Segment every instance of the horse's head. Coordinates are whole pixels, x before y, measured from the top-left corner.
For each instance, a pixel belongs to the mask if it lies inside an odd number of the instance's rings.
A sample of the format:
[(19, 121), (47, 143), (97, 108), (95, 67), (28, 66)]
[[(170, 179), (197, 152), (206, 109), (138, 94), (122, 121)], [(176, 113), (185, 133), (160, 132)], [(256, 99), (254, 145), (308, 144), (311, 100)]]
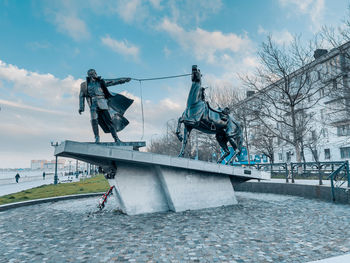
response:
[(195, 82), (200, 83), (201, 81), (201, 75), (200, 71), (197, 67), (197, 65), (193, 65), (192, 68), (192, 82)]

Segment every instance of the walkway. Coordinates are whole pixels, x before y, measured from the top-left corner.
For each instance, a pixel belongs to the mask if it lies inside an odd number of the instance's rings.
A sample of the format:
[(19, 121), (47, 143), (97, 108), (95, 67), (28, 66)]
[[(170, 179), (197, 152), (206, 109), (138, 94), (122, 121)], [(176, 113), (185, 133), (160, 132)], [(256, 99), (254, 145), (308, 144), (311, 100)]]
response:
[(231, 262), (235, 263), (254, 262), (308, 262), (350, 253), (350, 237), (347, 230), (350, 226), (350, 206), (335, 204), (291, 196), (237, 192), (238, 205), (176, 213), (170, 212), (127, 216), (114, 211), (112, 198), (103, 212), (97, 212), (98, 198), (65, 201), (18, 208), (0, 212), (0, 255), (3, 262), (208, 262)]
[[(50, 178), (46, 178), (44, 181), (41, 177), (41, 179), (35, 179), (31, 181), (29, 181), (21, 182), (21, 180), (17, 183), (0, 184), (0, 196), (6, 195), (10, 194), (15, 193), (33, 188), (38, 187), (42, 185), (47, 185), (52, 184), (54, 183), (53, 178), (53, 177)], [(66, 176), (62, 177), (59, 177), (59, 181), (60, 180), (64, 181), (68, 177)], [(69, 176), (74, 179), (73, 180), (73, 181), (77, 181), (80, 179), (75, 179), (75, 176)]]
[(38, 180), (26, 182), (13, 183), (9, 184), (4, 184), (0, 185), (0, 196), (6, 195), (26, 190), (43, 185), (51, 184), (54, 182), (51, 180), (46, 180), (40, 179), (42, 180)]

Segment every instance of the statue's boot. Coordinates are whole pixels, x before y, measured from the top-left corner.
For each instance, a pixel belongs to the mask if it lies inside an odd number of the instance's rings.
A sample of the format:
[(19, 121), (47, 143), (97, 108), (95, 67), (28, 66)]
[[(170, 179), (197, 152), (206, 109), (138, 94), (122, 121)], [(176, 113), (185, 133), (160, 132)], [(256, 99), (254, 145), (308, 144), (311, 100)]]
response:
[(99, 131), (98, 124), (98, 120), (94, 119), (95, 120), (91, 120), (92, 127), (95, 138), (95, 143), (99, 143), (100, 142)]
[(110, 131), (111, 129), (111, 134), (114, 139), (116, 143), (120, 143), (121, 141), (117, 135), (116, 131), (113, 126), (112, 128), (111, 126)]

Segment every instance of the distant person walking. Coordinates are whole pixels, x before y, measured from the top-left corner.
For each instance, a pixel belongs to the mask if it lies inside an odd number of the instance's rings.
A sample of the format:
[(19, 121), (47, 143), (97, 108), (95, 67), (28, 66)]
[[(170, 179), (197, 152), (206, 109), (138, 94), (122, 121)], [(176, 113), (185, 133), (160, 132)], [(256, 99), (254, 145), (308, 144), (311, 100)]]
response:
[(16, 182), (17, 184), (19, 181), (20, 176), (18, 172), (15, 176)]
[(45, 172), (43, 172), (43, 180), (45, 180), (45, 176), (46, 176)]

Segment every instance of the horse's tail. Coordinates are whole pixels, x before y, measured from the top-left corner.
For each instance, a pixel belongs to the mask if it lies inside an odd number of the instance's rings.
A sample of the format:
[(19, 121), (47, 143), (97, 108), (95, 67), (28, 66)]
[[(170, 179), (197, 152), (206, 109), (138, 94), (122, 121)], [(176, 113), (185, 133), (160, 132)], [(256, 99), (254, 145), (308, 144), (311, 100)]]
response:
[(180, 131), (181, 127), (182, 122), (183, 124), (183, 120), (182, 115), (178, 120), (177, 128), (176, 131), (176, 135), (180, 142), (184, 141), (183, 140), (183, 136), (181, 134), (181, 129)]

